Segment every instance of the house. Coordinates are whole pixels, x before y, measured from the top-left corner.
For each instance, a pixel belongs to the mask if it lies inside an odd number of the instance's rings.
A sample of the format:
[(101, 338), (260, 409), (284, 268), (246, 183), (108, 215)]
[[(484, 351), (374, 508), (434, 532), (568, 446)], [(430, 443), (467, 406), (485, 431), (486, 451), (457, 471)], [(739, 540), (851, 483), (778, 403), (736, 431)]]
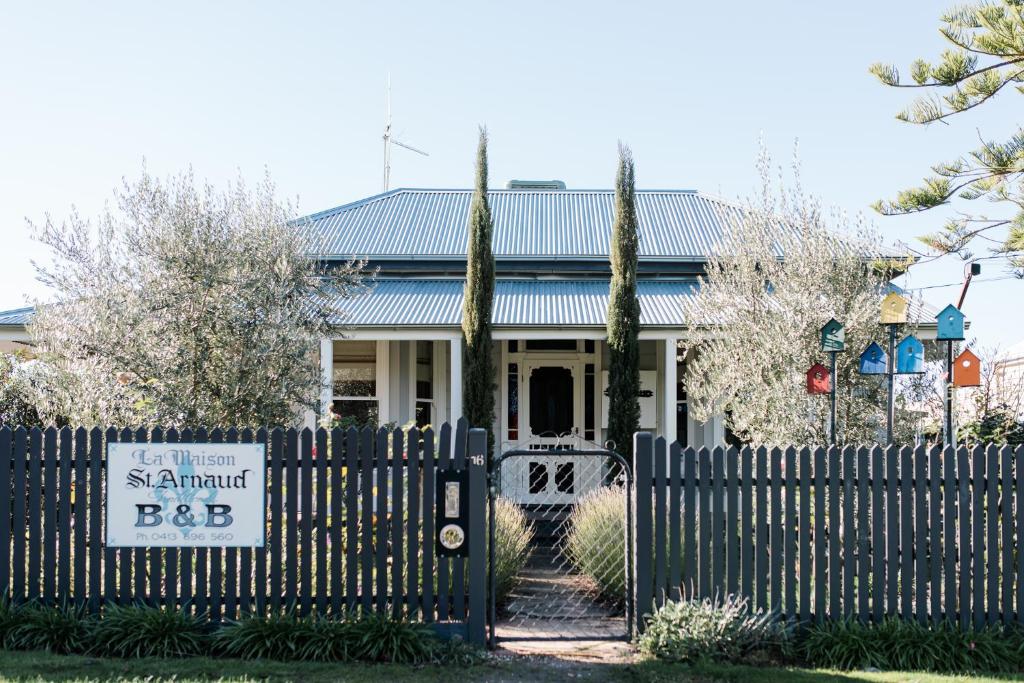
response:
[[(472, 193), (470, 189), (398, 189), (305, 217), (301, 222), (319, 236), (321, 257), (330, 265), (361, 257), (380, 272), (371, 290), (355, 299), (341, 301), (337, 336), (321, 341), (321, 366), (325, 386), (321, 416), (307, 415), (309, 425), (333, 416), (349, 423), (436, 425), (462, 416), (461, 318), (467, 237), (467, 219)], [(614, 200), (613, 190), (571, 190), (558, 181), (489, 191), (494, 224), (493, 250), (497, 276), (493, 313), (496, 414), (495, 431), (498, 449), (602, 445), (607, 437), (607, 371), (609, 356), (605, 336), (610, 267), (608, 259)], [(638, 295), (641, 307), (640, 358), (642, 428), (695, 447), (723, 444), (726, 429), (721, 416), (702, 423), (691, 417), (682, 381), (688, 354), (677, 345), (687, 328), (707, 322), (689, 319), (686, 310), (708, 258), (739, 211), (734, 204), (692, 190), (638, 190), (636, 196), (640, 234)], [(28, 310), (0, 313), (0, 332), (8, 342), (23, 339)], [(934, 328), (934, 314), (912, 303), (910, 317)]]

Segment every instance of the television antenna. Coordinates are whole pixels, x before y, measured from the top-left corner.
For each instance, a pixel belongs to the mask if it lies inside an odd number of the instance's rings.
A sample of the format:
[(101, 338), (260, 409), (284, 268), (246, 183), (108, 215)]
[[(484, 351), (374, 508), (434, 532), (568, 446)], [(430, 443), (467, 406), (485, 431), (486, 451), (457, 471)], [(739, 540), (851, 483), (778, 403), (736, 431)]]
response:
[(430, 156), (427, 152), (395, 139), (392, 130), (391, 103), (391, 80), (389, 74), (387, 79), (386, 96), (386, 120), (383, 138), (384, 144), (384, 170), (383, 189), (386, 193), (389, 188), (390, 175), (391, 169), (391, 144), (395, 145), (424, 156)]

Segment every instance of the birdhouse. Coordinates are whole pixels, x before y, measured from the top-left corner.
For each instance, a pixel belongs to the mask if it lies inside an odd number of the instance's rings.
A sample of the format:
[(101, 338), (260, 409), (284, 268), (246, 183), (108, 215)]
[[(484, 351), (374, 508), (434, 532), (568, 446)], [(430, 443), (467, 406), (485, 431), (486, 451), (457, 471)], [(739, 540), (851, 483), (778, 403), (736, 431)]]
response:
[(859, 373), (867, 375), (886, 374), (888, 359), (886, 352), (876, 343), (872, 342), (859, 357)]
[(953, 366), (953, 385), (959, 387), (976, 387), (981, 385), (980, 372), (981, 367), (979, 358), (969, 349), (965, 349), (955, 360)]
[(829, 370), (820, 364), (814, 364), (807, 372), (806, 377), (808, 394), (823, 394), (828, 393), (831, 389), (831, 376)]
[(821, 347), (824, 352), (841, 352), (845, 351), (845, 330), (842, 324), (837, 321), (833, 318), (821, 328)]
[(891, 292), (884, 297), (881, 306), (880, 324), (903, 324), (907, 322), (907, 316), (908, 304), (907, 299), (895, 292)]
[(937, 323), (937, 340), (963, 340), (965, 337), (965, 316), (956, 306), (949, 304), (940, 312), (936, 315)]
[(909, 335), (899, 342), (896, 348), (896, 372), (899, 374), (920, 374), (924, 373), (924, 352), (923, 345), (914, 335)]

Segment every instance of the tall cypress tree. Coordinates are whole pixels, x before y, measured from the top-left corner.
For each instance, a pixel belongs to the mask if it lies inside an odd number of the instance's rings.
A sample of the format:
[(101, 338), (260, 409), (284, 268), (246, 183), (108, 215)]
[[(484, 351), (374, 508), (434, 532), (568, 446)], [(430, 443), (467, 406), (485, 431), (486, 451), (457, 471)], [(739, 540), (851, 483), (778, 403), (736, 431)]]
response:
[(616, 181), (614, 218), (610, 246), (611, 276), (607, 320), (607, 334), (610, 357), (608, 388), (609, 415), (608, 438), (615, 443), (614, 450), (627, 459), (631, 459), (633, 434), (640, 428), (639, 385), (639, 323), (640, 309), (637, 294), (638, 230), (635, 194), (634, 163), (630, 149), (620, 143), (618, 167)]
[(487, 195), (488, 188), (487, 131), (481, 127), (477, 152), (475, 188), (469, 212), (467, 262), (467, 274), (464, 292), (462, 326), (464, 342), (463, 353), (463, 412), (471, 427), (486, 428), (488, 435), (488, 454), (493, 454), (494, 440), (493, 436), (495, 375), (492, 353), (492, 313), (495, 271), (492, 249), (493, 222)]

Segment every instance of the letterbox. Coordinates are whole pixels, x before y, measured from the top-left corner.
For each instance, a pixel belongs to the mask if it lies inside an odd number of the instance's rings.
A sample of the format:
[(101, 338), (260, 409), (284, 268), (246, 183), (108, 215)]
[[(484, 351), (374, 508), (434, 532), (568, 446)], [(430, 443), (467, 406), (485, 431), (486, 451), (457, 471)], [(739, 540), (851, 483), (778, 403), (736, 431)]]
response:
[(469, 539), (468, 513), (469, 509), (469, 474), (467, 469), (459, 470), (437, 470), (436, 475), (436, 510), (435, 514), (436, 554), (443, 557), (468, 557)]

